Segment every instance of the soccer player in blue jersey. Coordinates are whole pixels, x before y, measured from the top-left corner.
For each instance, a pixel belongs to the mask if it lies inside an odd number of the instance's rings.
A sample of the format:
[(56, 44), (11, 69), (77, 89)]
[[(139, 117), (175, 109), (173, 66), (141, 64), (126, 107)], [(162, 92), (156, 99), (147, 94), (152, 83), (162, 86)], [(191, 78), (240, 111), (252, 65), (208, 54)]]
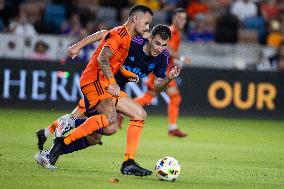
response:
[[(116, 81), (123, 92), (123, 90), (126, 83), (130, 81), (134, 81), (138, 78), (142, 78), (146, 76), (150, 73), (154, 74), (156, 78), (155, 86), (158, 91), (163, 90), (168, 84), (168, 83), (179, 75), (181, 68), (178, 66), (174, 67), (168, 77), (166, 77), (166, 72), (169, 60), (169, 53), (167, 49), (168, 42), (171, 36), (169, 28), (164, 25), (158, 25), (153, 28), (149, 40), (138, 36), (133, 37), (132, 40), (128, 56), (119, 72), (115, 76)], [(146, 176), (151, 174), (152, 172), (142, 168), (134, 161), (135, 153), (137, 149), (140, 137), (146, 116), (145, 110), (137, 103), (130, 98), (126, 94), (122, 97), (113, 99), (116, 105), (116, 109), (124, 115), (130, 117), (130, 121), (127, 133), (127, 145), (123, 163), (121, 169), (121, 174), (126, 174), (140, 176)], [(71, 132), (67, 137), (74, 141), (67, 145), (62, 145), (62, 141), (57, 154), (65, 154), (80, 150), (92, 145), (99, 144), (101, 136), (97, 133), (93, 133), (79, 138)], [(56, 131), (56, 136), (60, 136), (70, 129), (78, 126), (85, 121), (82, 119), (75, 119), (74, 116), (63, 116)], [(46, 167), (50, 166), (49, 164), (54, 165), (58, 157), (57, 156), (53, 162), (51, 157), (48, 161), (49, 150), (45, 150), (37, 154), (36, 158), (37, 162)], [(77, 46), (72, 46), (70, 55), (73, 56), (79, 53), (80, 42)], [(88, 102), (86, 102), (86, 115), (95, 113), (95, 110), (88, 109)], [(62, 140), (62, 136), (55, 139), (55, 148), (57, 144), (57, 141)], [(44, 136), (38, 132), (38, 139), (41, 140)], [(77, 111), (77, 117), (81, 117)], [(87, 44), (83, 42), (80, 44)], [(101, 134), (105, 134), (102, 131)]]

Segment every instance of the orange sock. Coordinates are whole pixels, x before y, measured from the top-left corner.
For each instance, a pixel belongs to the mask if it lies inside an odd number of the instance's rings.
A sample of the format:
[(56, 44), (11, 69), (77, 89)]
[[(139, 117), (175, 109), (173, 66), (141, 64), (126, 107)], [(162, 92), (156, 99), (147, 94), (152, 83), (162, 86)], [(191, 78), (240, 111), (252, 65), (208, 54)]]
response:
[(133, 100), (143, 106), (148, 105), (150, 104), (153, 98), (153, 96), (147, 91), (142, 97), (138, 97)]
[(102, 114), (98, 114), (100, 115), (96, 115), (89, 118), (81, 125), (77, 128), (72, 131), (69, 135), (64, 138), (64, 143), (67, 145), (76, 140), (84, 137), (88, 135), (101, 128), (103, 128), (109, 125), (109, 122), (106, 116)]
[(51, 124), (48, 126), (48, 128), (51, 134), (53, 134), (58, 126), (58, 124), (57, 120), (55, 121)]
[(128, 160), (129, 159), (134, 159), (135, 155), (135, 153), (138, 147), (139, 141), (142, 131), (144, 123), (144, 120), (136, 119), (131, 119), (129, 125), (127, 132), (127, 142), (126, 151), (124, 157), (124, 161)]
[(181, 97), (179, 93), (180, 92), (177, 92), (169, 96), (170, 97), (170, 101), (168, 105), (168, 114), (169, 124), (176, 124), (179, 114), (179, 108), (181, 101)]

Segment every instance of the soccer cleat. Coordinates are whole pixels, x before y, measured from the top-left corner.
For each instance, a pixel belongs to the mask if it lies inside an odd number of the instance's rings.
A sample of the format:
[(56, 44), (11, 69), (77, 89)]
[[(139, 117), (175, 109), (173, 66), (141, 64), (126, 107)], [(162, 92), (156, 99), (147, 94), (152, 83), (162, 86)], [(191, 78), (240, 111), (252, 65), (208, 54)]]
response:
[(50, 149), (46, 149), (46, 150), (38, 152), (35, 156), (34, 156), (37, 163), (41, 166), (48, 169), (54, 171), (52, 170), (56, 169), (56, 167), (52, 165), (51, 164), (49, 160), (49, 157)]
[(54, 139), (54, 144), (52, 148), (51, 149), (49, 156), (50, 161), (51, 165), (54, 165), (58, 159), (61, 154), (63, 154), (62, 151), (65, 146), (66, 146), (64, 142), (64, 137), (58, 137)]
[(168, 135), (172, 137), (180, 137), (180, 138), (188, 136), (186, 135), (188, 134), (181, 131), (178, 129), (173, 129), (175, 130), (170, 130), (168, 131)]
[(139, 166), (133, 159), (129, 159), (129, 160), (123, 162), (122, 167), (121, 165), (121, 170), (120, 170), (122, 174), (138, 176), (143, 177), (143, 176), (147, 176), (152, 174), (152, 171), (145, 169)]
[(55, 137), (60, 137), (64, 136), (65, 133), (69, 132), (72, 128), (72, 122), (74, 122), (74, 118), (69, 115), (71, 114), (68, 114), (64, 115), (57, 120), (58, 126), (55, 131)]
[(44, 131), (44, 129), (41, 129), (37, 131), (36, 134), (38, 141), (37, 146), (38, 144), (38, 148), (39, 150), (43, 150), (43, 146), (47, 139), (45, 136)]

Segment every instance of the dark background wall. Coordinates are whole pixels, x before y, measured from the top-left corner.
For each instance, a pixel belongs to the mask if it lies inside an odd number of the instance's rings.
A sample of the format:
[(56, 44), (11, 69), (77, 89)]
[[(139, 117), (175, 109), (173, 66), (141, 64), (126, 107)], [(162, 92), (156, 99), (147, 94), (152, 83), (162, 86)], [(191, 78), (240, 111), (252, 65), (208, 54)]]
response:
[[(284, 118), (284, 73), (278, 72), (265, 72), (243, 71), (221, 70), (189, 68), (184, 68), (178, 81), (181, 94), (183, 99), (180, 111), (182, 115), (214, 115), (225, 116), (248, 117), (275, 118)], [(9, 108), (25, 107), (38, 109), (71, 110), (75, 107), (80, 97), (79, 80), (80, 74), (86, 64), (75, 62), (68, 62), (63, 65), (58, 62), (42, 62), (18, 60), (0, 59), (0, 107)], [(146, 108), (149, 113), (166, 113), (166, 105), (168, 98), (164, 95), (159, 95), (159, 97), (153, 101), (153, 105)], [(146, 88), (144, 84), (135, 85), (131, 84), (127, 89), (133, 97), (143, 92)]]

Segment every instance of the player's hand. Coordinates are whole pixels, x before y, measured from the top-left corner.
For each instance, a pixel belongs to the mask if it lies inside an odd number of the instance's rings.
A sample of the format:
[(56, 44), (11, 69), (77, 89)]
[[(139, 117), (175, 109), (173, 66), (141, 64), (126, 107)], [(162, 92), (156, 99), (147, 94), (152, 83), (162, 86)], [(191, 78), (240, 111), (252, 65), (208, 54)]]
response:
[(182, 66), (180, 65), (174, 65), (171, 70), (169, 74), (169, 77), (170, 79), (174, 79), (180, 75), (182, 68)]
[(187, 65), (191, 65), (191, 58), (190, 60), (189, 56), (184, 56), (183, 59), (183, 63)]
[(129, 82), (133, 82), (138, 83), (139, 82), (139, 78), (138, 75), (135, 74), (129, 78), (128, 79)]
[(117, 83), (113, 83), (109, 85), (106, 89), (106, 91), (110, 93), (111, 95), (115, 97), (119, 97), (120, 93), (120, 88)]
[(68, 55), (73, 59), (77, 57), (78, 56), (81, 49), (77, 44), (73, 44), (75, 45), (70, 46), (67, 51)]

